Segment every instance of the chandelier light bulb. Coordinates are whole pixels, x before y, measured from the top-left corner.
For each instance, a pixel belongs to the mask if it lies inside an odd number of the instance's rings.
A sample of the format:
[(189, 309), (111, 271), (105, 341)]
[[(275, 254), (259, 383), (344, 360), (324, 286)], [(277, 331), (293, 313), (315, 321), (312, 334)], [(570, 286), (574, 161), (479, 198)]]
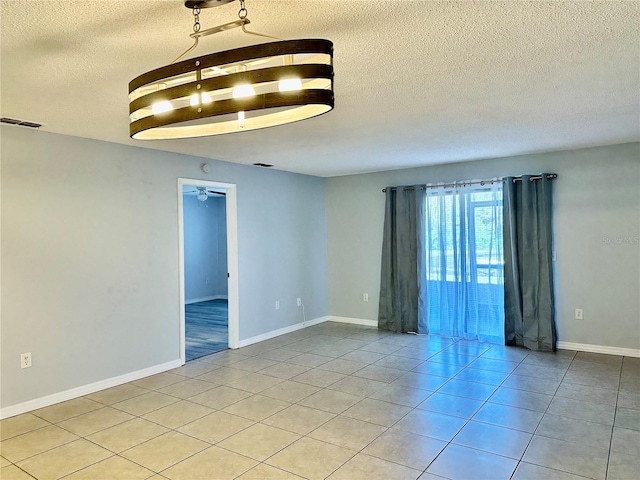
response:
[(288, 79), (283, 79), (279, 81), (278, 86), (280, 92), (293, 91), (298, 91), (302, 89), (302, 83), (301, 79), (297, 78), (286, 78)]
[(238, 114), (238, 124), (240, 128), (244, 128), (245, 124), (245, 112), (243, 111), (239, 111)]
[(233, 88), (232, 95), (234, 99), (250, 97), (255, 96), (255, 90), (252, 85), (247, 84), (237, 85), (237, 86)]
[(167, 112), (173, 110), (173, 107), (169, 101), (159, 101), (161, 102), (154, 103), (152, 106), (152, 111), (154, 115), (155, 115)]

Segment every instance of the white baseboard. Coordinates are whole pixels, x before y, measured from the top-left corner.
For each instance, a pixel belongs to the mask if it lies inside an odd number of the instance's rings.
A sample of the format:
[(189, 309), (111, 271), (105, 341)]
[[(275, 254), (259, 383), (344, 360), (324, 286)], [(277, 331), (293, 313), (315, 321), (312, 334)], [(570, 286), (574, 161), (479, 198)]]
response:
[(228, 296), (224, 295), (216, 295), (212, 296), (202, 297), (186, 300), (184, 305), (214, 300), (218, 300), (222, 299), (224, 300), (228, 300)]
[(303, 322), (275, 330), (256, 336), (245, 339), (240, 341), (238, 347), (239, 348), (263, 341), (292, 332), (328, 321), (328, 317), (325, 316)]
[(558, 341), (557, 344), (557, 349), (568, 350), (573, 350), (585, 352), (597, 353), (633, 357), (640, 357), (640, 349), (636, 349), (616, 347), (595, 345), (575, 343)]
[(371, 320), (355, 318), (344, 317), (334, 316), (329, 316), (328, 321), (352, 324), (365, 326), (376, 327), (378, 326), (378, 320)]
[(0, 419), (11, 417), (34, 410), (93, 393), (104, 389), (109, 388), (133, 381), (152, 375), (180, 367), (182, 364), (179, 359), (168, 362), (125, 374), (67, 390), (28, 401), (18, 404), (0, 408)]

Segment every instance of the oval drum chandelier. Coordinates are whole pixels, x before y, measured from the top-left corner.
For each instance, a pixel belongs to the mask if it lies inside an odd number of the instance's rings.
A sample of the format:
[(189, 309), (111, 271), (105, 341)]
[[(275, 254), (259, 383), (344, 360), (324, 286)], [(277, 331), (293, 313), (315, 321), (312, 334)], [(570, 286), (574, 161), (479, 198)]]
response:
[(333, 75), (333, 43), (324, 39), (282, 40), (224, 51), (181, 61), (183, 57), (195, 49), (201, 37), (240, 27), (245, 33), (271, 39), (275, 38), (247, 30), (248, 19), (244, 0), (240, 0), (240, 9), (237, 20), (202, 31), (199, 19), (200, 9), (226, 4), (235, 0), (187, 0), (184, 5), (192, 10), (194, 18), (193, 45), (170, 64), (139, 76), (129, 83), (130, 137), (136, 139), (169, 139), (198, 137), (253, 130), (290, 123), (320, 115), (334, 108)]

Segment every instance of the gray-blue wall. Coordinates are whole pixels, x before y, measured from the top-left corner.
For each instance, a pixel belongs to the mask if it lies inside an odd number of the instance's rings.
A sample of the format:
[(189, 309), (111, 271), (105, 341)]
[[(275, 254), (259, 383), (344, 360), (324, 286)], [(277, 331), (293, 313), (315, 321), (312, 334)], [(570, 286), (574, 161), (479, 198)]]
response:
[[(601, 346), (640, 349), (640, 248), (637, 241), (640, 236), (640, 143), (610, 146), (460, 163), (332, 178), (326, 181), (328, 240), (329, 315), (377, 320), (380, 278), (380, 261), (384, 212), (384, 196), (381, 189), (387, 186), (492, 178), (501, 176), (555, 171), (560, 177), (553, 182), (554, 239), (557, 258), (555, 265), (556, 309), (560, 341)], [(574, 308), (584, 309), (584, 320), (574, 320)], [(369, 293), (369, 302), (362, 302), (362, 293)]]
[[(323, 179), (255, 167), (207, 160), (212, 168), (209, 174), (201, 173), (202, 158), (6, 126), (1, 127), (1, 346), (1, 407), (5, 407), (179, 359), (178, 178), (191, 178), (237, 184), (240, 341), (303, 321), (295, 299), (302, 296), (309, 320), (327, 315), (326, 236)], [(20, 353), (32, 352), (33, 368), (20, 369)], [(275, 300), (281, 300), (281, 310), (274, 310)]]
[(211, 297), (228, 297), (227, 262), (226, 202), (224, 197), (210, 197), (204, 202), (199, 201), (195, 195), (183, 195), (184, 260), (185, 276), (185, 299), (187, 303), (193, 300)]
[[(178, 197), (177, 178), (191, 178), (237, 184), (240, 324), (240, 340), (302, 322), (295, 298), (303, 298), (308, 320), (329, 315), (376, 319), (384, 200), (380, 189), (388, 185), (473, 179), (552, 170), (561, 175), (554, 184), (557, 307), (560, 341), (640, 349), (640, 249), (632, 241), (640, 236), (640, 143), (325, 179), (208, 160), (213, 169), (209, 175), (200, 171), (201, 158), (4, 126), (1, 132), (1, 310), (0, 337), (2, 388), (0, 406), (5, 407), (179, 359)], [(19, 359), (22, 352), (32, 352), (33, 368), (20, 370)], [(584, 308), (584, 321), (573, 320), (573, 308)], [(274, 300), (281, 300), (281, 310), (274, 310)], [(364, 292), (370, 295), (369, 303), (361, 301)]]

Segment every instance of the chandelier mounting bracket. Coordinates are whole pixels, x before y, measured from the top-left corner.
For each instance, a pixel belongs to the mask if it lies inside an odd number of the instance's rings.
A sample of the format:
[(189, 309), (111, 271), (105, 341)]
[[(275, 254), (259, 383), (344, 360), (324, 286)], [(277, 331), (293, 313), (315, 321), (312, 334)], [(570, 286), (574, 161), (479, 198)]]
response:
[(232, 2), (236, 0), (186, 0), (184, 3), (186, 8), (193, 9), (198, 8), (200, 9), (216, 7), (222, 6)]

